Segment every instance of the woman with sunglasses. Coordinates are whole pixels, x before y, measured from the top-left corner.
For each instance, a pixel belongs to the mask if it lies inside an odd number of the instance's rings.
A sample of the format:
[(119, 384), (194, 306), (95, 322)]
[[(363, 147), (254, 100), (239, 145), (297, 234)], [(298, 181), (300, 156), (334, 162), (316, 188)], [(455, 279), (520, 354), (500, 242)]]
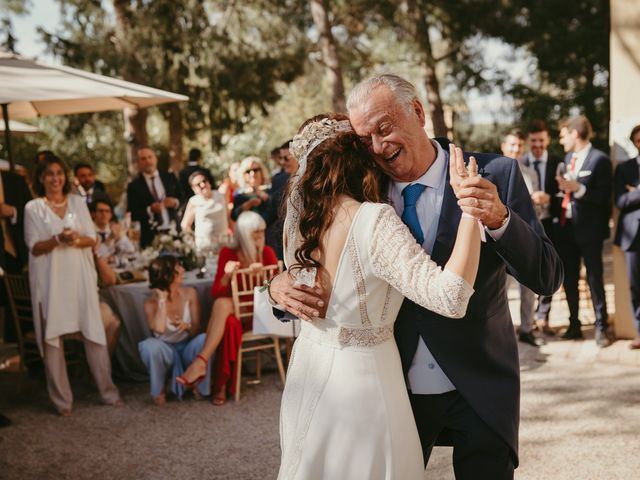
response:
[[(153, 260), (149, 266), (149, 283), (153, 295), (144, 302), (144, 311), (152, 336), (139, 343), (138, 348), (141, 358), (149, 373), (152, 400), (157, 406), (166, 404), (165, 383), (167, 375), (171, 375), (171, 390), (179, 400), (183, 398), (184, 386), (175, 380), (198, 355), (204, 344), (205, 334), (200, 332), (200, 307), (196, 289), (182, 286), (185, 270), (174, 256), (163, 256)], [(210, 370), (207, 359), (203, 357), (205, 368), (194, 389), (195, 397), (208, 395), (210, 390), (209, 380)]]
[(239, 174), (240, 189), (236, 192), (233, 202), (233, 207), (231, 215), (232, 220), (236, 221), (241, 213), (248, 211), (253, 211), (259, 214), (266, 220), (268, 219), (270, 202), (269, 176), (267, 170), (262, 162), (258, 157), (251, 156), (244, 159), (240, 165)]
[(202, 172), (196, 170), (189, 178), (189, 183), (194, 192), (194, 196), (189, 199), (181, 223), (182, 230), (189, 230), (195, 224), (195, 241), (196, 249), (200, 252), (212, 250), (219, 239), (228, 234), (228, 226), (226, 204), (224, 198), (217, 190), (213, 190), (210, 183)]

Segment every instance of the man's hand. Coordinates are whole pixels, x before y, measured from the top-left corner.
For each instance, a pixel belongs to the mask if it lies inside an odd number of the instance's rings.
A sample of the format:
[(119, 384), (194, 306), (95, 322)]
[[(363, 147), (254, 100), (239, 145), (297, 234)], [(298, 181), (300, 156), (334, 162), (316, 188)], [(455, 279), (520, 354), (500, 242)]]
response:
[(163, 209), (163, 204), (160, 202), (153, 202), (150, 206), (151, 211), (156, 214), (161, 214)]
[(302, 285), (294, 285), (294, 280), (288, 271), (274, 277), (270, 285), (269, 291), (272, 298), (278, 304), (283, 307), (289, 312), (301, 319), (309, 321), (320, 315), (320, 310), (325, 306), (323, 289), (319, 287), (310, 288)]
[(500, 228), (508, 215), (508, 210), (499, 197), (496, 186), (490, 181), (479, 176), (475, 176), (463, 180), (460, 184), (460, 189), (457, 196), (461, 210), (478, 219), (488, 228), (494, 230)]
[(8, 218), (13, 217), (16, 211), (14, 207), (6, 203), (0, 203), (0, 217), (4, 218)]
[(171, 197), (166, 197), (162, 202), (165, 208), (176, 208), (179, 204), (179, 202), (177, 198)]
[(632, 192), (637, 190), (639, 188), (628, 184), (625, 186), (628, 192)]
[(531, 197), (534, 204), (544, 206), (549, 205), (550, 203), (551, 198), (549, 194), (545, 192), (541, 191), (537, 191), (532, 193)]
[(560, 176), (556, 176), (556, 180), (561, 191), (573, 193), (579, 189), (580, 183), (575, 180), (567, 180)]

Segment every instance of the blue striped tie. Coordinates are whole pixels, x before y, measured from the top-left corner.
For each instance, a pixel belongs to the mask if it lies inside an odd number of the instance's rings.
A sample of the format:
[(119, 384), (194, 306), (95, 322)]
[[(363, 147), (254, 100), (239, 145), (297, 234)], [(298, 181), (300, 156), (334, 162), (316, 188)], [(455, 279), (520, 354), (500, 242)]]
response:
[(402, 194), (404, 201), (404, 208), (401, 219), (408, 227), (420, 246), (424, 241), (424, 235), (418, 219), (416, 205), (419, 198), (425, 189), (426, 185), (416, 184), (418, 183), (409, 185), (403, 189)]

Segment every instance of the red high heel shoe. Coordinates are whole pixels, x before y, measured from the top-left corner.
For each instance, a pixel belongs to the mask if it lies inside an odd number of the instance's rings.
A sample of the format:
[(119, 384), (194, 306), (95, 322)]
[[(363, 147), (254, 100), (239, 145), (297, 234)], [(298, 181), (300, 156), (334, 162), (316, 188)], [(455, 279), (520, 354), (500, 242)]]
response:
[(208, 361), (203, 355), (199, 354), (196, 357), (196, 359), (199, 359), (204, 362), (205, 366), (205, 374), (203, 374), (191, 382), (188, 382), (184, 376), (185, 375), (181, 375), (176, 377), (176, 381), (182, 385), (186, 388), (195, 388), (198, 384), (202, 382), (206, 376), (206, 370), (208, 367)]

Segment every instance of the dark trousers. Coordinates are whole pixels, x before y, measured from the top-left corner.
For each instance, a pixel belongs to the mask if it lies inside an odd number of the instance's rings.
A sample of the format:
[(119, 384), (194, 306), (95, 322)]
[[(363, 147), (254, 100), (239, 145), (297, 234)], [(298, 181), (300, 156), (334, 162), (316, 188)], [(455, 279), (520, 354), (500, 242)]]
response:
[[(415, 395), (410, 393), (410, 400), (419, 433), (426, 465), (436, 441), (440, 438), (439, 445), (453, 445), (453, 464), (456, 480), (472, 480), (483, 479), (502, 480), (513, 479), (515, 468), (513, 454), (509, 445), (480, 418), (457, 391), (434, 395)], [(440, 441), (446, 436), (446, 442)]]
[(632, 310), (637, 335), (640, 336), (640, 240), (637, 240), (634, 250), (629, 251), (625, 251), (625, 260), (627, 268), (631, 294)]
[[(0, 303), (4, 308), (4, 342), (17, 342), (17, 333), (15, 324), (10, 307), (9, 308), (8, 298), (4, 282), (0, 278)], [(4, 268), (8, 273), (16, 274), (21, 272), (23, 267), (21, 262), (19, 260), (5, 252), (5, 262), (6, 264)]]
[[(536, 319), (548, 321), (551, 307), (552, 300), (552, 296), (538, 295), (538, 303), (536, 309)], [(550, 217), (547, 219), (541, 221), (544, 228), (546, 234), (555, 246), (554, 238), (553, 233), (553, 225)]]
[(587, 280), (595, 313), (595, 325), (598, 330), (603, 331), (608, 328), (608, 320), (603, 275), (603, 260), (602, 255), (604, 239), (591, 239), (579, 238), (575, 235), (570, 219), (563, 227), (558, 226), (555, 232), (556, 247), (564, 267), (564, 280), (563, 284), (570, 313), (570, 326), (576, 328), (581, 325), (579, 318), (579, 293), (578, 286), (580, 271), (581, 259), (584, 260), (587, 273)]

